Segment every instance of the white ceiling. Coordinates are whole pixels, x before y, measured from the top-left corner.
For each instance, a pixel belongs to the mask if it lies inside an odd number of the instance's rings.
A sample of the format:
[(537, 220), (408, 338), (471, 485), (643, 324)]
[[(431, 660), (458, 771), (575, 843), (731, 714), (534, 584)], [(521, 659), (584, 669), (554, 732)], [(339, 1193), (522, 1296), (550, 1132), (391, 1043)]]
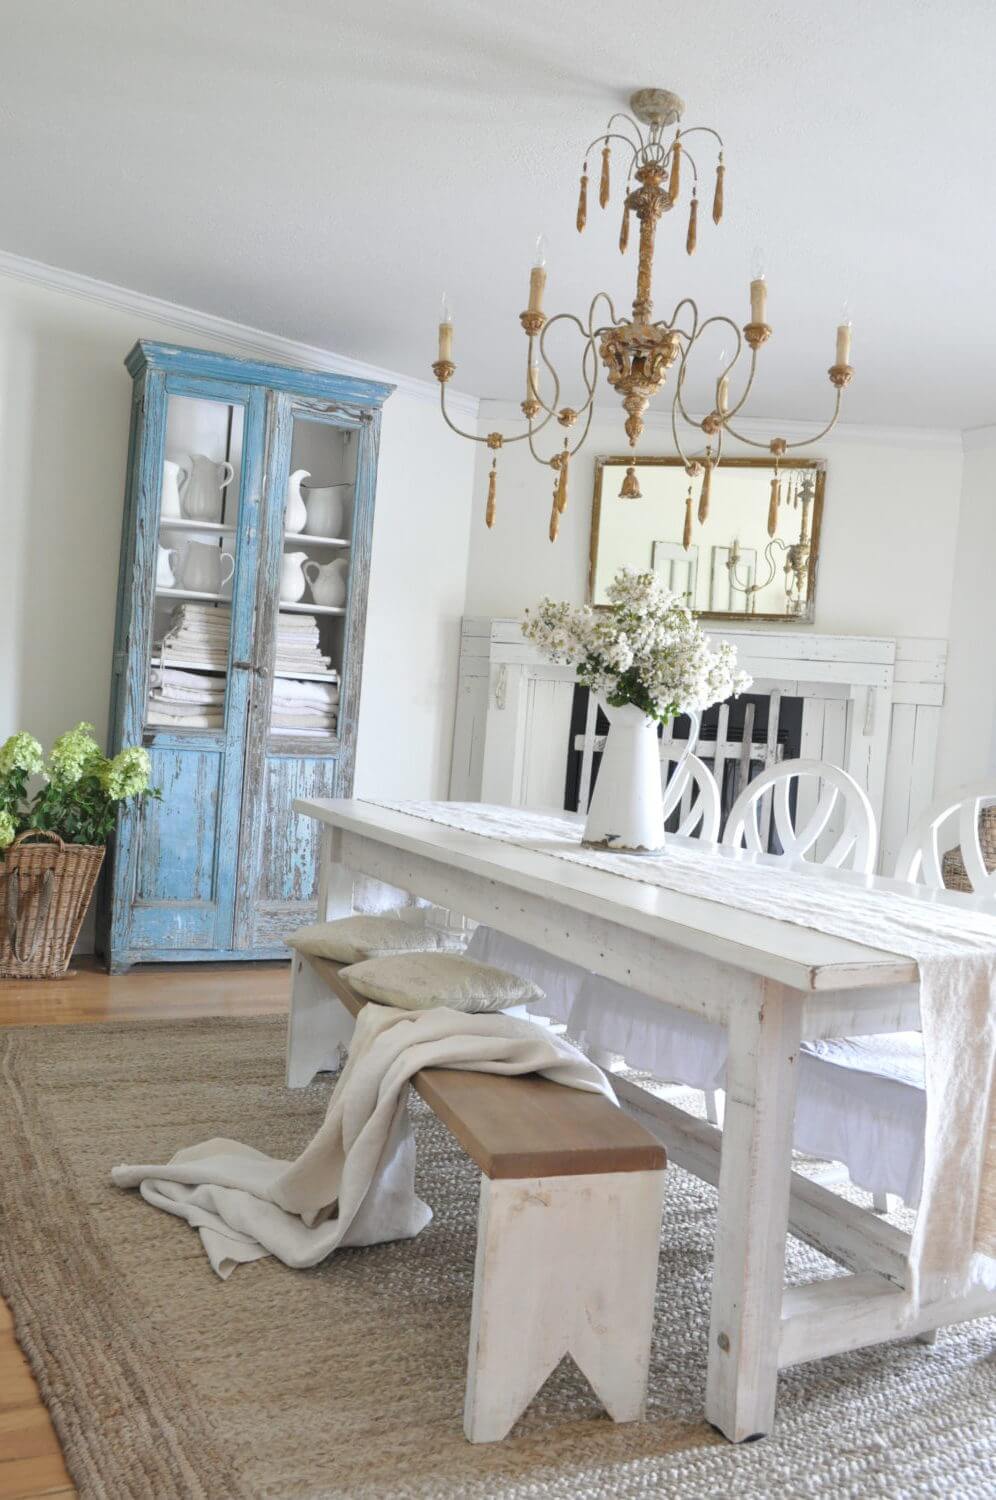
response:
[(996, 126), (991, 77), (996, 48), (996, 7), (988, 0), (762, 0), (672, 0), (521, 0), (414, 3), (392, 0), (172, 0), (162, 7), (130, 0), (41, 0), (4, 8), (0, 79), (0, 248), (416, 375), (430, 375), (440, 291), (448, 289), (456, 312), (457, 389), (519, 400), (525, 343), (518, 324), (536, 232), (549, 237), (548, 309), (584, 311), (597, 287), (630, 301), (635, 258), (618, 256), (619, 183), (605, 216), (592, 200), (585, 237), (573, 230), (580, 151), (635, 85), (660, 84), (686, 97), (685, 124), (711, 123), (727, 137), (727, 215), (717, 231), (704, 212), (694, 261), (684, 256), (684, 214), (662, 221), (657, 274), (658, 313), (686, 292), (744, 322), (753, 248), (763, 247), (774, 338), (765, 350), (752, 411), (795, 418), (822, 414), (831, 394), (825, 375), (842, 300), (851, 301), (856, 377), (846, 402), (849, 421), (968, 427), (996, 421), (993, 350), (996, 327)]

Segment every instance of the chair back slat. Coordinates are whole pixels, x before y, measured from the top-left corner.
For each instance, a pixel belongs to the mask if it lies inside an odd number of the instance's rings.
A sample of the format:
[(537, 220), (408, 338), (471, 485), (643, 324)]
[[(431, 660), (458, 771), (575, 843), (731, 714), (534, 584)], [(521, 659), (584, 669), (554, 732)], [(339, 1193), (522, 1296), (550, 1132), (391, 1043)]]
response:
[[(871, 802), (856, 780), (841, 768), (817, 759), (787, 760), (766, 769), (750, 783), (733, 804), (722, 842), (733, 848), (745, 847), (754, 854), (768, 852), (768, 813), (765, 805), (770, 796), (771, 814), (782, 857), (872, 873), (877, 849), (877, 828)], [(814, 781), (815, 805), (805, 813), (801, 826), (797, 822), (799, 800), (798, 787), (803, 777)], [(836, 814), (843, 819), (841, 829), (827, 851), (817, 856), (816, 845)]]

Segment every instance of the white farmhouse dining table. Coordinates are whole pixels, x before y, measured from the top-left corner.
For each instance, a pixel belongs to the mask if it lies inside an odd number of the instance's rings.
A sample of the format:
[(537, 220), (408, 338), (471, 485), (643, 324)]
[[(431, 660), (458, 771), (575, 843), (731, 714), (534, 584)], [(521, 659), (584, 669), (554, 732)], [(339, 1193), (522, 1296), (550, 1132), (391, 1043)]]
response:
[[(718, 1187), (705, 1417), (734, 1442), (768, 1433), (774, 1421), (778, 1369), (900, 1337), (929, 1337), (943, 1325), (996, 1313), (996, 1293), (976, 1289), (957, 1299), (920, 1303), (911, 1319), (908, 1299), (910, 1238), (903, 1230), (791, 1170), (798, 1051), (801, 1041), (919, 1029), (918, 969), (911, 958), (563, 858), (556, 854), (445, 825), (419, 813), (358, 800), (296, 800), (294, 809), (320, 823), (319, 920), (350, 914), (356, 875), (397, 887), (635, 990), (727, 1027), (729, 1045), (723, 1125), (712, 1126), (618, 1076), (612, 1079), (622, 1103), (637, 1108), (665, 1143), (672, 1161)], [(302, 1084), (330, 1062), (337, 1050), (335, 1008), (295, 996), (288, 1045), (288, 1082)], [(788, 1231), (842, 1264), (848, 1273), (800, 1286), (784, 1286), (785, 1239)], [(883, 879), (796, 865), (792, 874), (911, 894), (909, 886)], [(777, 861), (688, 839), (670, 840), (704, 860), (778, 865)], [(919, 890), (925, 902), (960, 904), (958, 894)]]

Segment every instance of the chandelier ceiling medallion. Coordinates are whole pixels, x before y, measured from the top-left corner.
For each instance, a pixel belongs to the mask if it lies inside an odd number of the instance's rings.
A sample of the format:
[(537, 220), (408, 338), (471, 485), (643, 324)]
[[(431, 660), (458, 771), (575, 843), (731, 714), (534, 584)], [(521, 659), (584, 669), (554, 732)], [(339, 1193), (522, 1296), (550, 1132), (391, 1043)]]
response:
[[(697, 513), (700, 523), (707, 518), (713, 469), (721, 462), (724, 435), (771, 453), (773, 468), (768, 530), (774, 536), (781, 497), (779, 461), (787, 451), (819, 440), (837, 424), (844, 389), (851, 379), (849, 321), (838, 326), (835, 359), (828, 373), (837, 395), (829, 422), (805, 442), (790, 443), (778, 436), (760, 443), (736, 430), (734, 423), (750, 397), (759, 351), (773, 333), (766, 320), (767, 284), (759, 271), (750, 284), (750, 320), (742, 327), (725, 314), (702, 319), (694, 299), (682, 296), (668, 319), (653, 321), (653, 268), (658, 221), (678, 204), (683, 176), (692, 175), (685, 246), (689, 255), (695, 251), (698, 231), (699, 173), (685, 142), (694, 135), (710, 136), (719, 148), (712, 205), (712, 221), (718, 225), (723, 215), (725, 170), (722, 138), (711, 127), (680, 128), (684, 102), (670, 91), (646, 87), (630, 96), (631, 114), (615, 113), (584, 155), (576, 220), (579, 233), (587, 225), (588, 157), (601, 146), (599, 202), (604, 210), (610, 198), (610, 162), (614, 145), (621, 150), (627, 168), (619, 247), (624, 254), (629, 244), (631, 216), (639, 222), (636, 288), (631, 317), (618, 317), (609, 294), (597, 291), (584, 321), (573, 313), (544, 314), (546, 259), (542, 235), (531, 272), (528, 308), (519, 317), (527, 339), (525, 399), (520, 404), (528, 429), (510, 436), (496, 431), (483, 436), (461, 431), (446, 412), (446, 387), (453, 374), (453, 320), (444, 296), (434, 372), (439, 382), (443, 417), (458, 435), (486, 444), (493, 454), (488, 486), (486, 525), (495, 522), (498, 451), (509, 443), (526, 441), (536, 461), (556, 471), (549, 537), (555, 541), (567, 500), (570, 461), (586, 440), (592, 421), (600, 361), (626, 413), (625, 430), (632, 449), (638, 444), (648, 406), (675, 367), (671, 413), (672, 440), (689, 478), (684, 535), (686, 549), (691, 543), (695, 484), (699, 484)], [(685, 409), (684, 389), (690, 353), (707, 331), (719, 329), (733, 348), (732, 358), (722, 354), (713, 409), (698, 422)], [(574, 325), (582, 339), (580, 374), (586, 397), (579, 409), (560, 405), (561, 379), (547, 346), (548, 335), (558, 324)], [(565, 431), (563, 446), (545, 458), (535, 439), (554, 419)], [(619, 498), (640, 499), (636, 468), (627, 467)], [(731, 383), (738, 368), (743, 372), (731, 400)]]

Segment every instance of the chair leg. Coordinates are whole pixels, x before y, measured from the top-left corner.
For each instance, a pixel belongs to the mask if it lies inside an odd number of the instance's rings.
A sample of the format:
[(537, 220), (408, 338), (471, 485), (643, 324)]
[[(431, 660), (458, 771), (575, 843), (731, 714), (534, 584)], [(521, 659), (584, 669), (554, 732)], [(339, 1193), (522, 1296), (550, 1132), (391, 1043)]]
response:
[(305, 956), (295, 952), (293, 961), (287, 1045), (286, 1084), (288, 1088), (304, 1088), (320, 1071), (337, 1069), (351, 1039), (354, 1022), (350, 1015), (315, 972)]
[(719, 1125), (718, 1099), (716, 1090), (705, 1090), (704, 1095), (706, 1118), (709, 1123), (715, 1125)]
[(664, 1176), (663, 1170), (514, 1180), (482, 1180), (464, 1419), (465, 1434), (472, 1443), (503, 1439), (564, 1355), (570, 1353), (615, 1421), (640, 1420), (644, 1411), (654, 1308)]

